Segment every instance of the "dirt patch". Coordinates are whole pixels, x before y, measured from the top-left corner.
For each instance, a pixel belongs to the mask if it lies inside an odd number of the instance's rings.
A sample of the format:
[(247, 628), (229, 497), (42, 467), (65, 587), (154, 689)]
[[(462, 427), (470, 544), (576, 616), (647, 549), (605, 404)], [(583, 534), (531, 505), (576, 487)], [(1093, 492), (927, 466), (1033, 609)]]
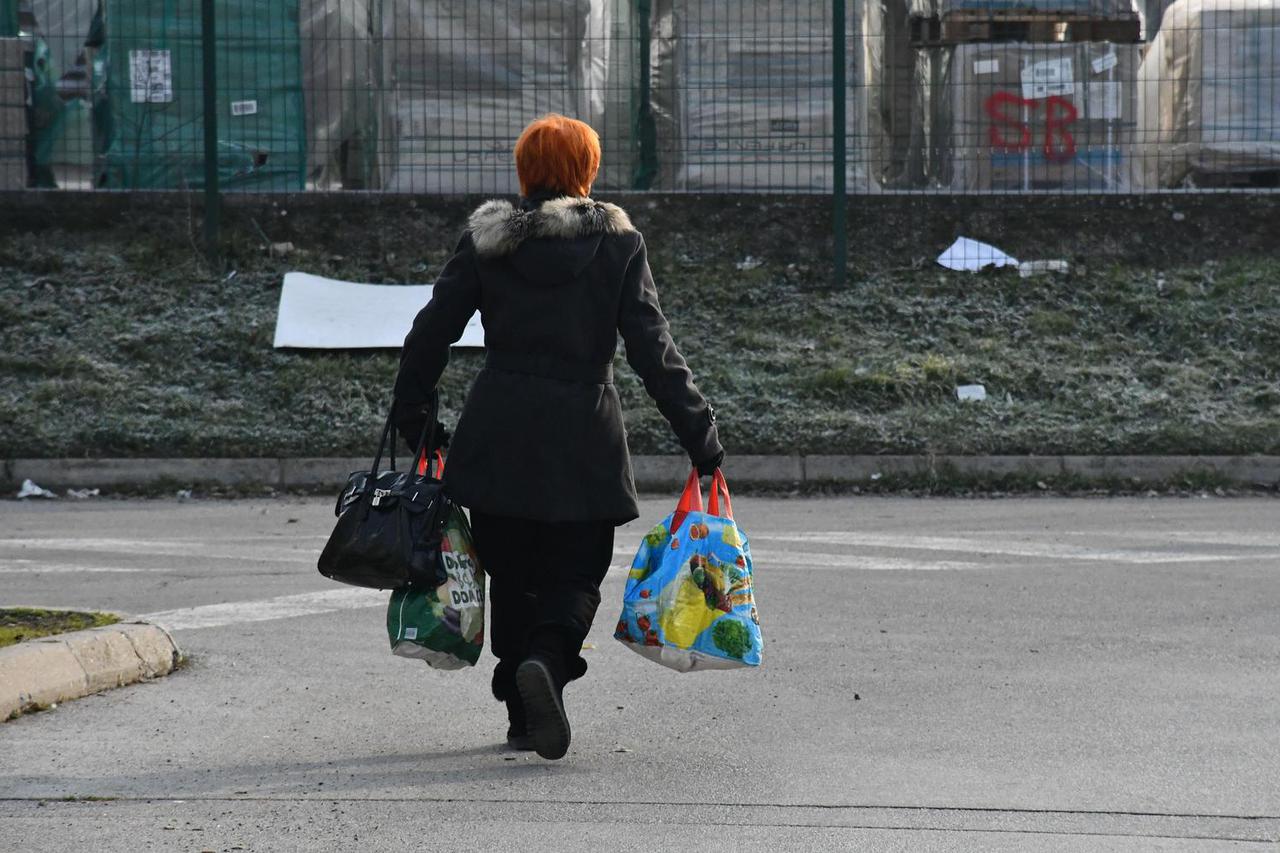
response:
[(119, 621), (118, 617), (105, 613), (19, 608), (0, 608), (0, 647), (11, 646), (23, 641), (64, 633), (113, 624)]

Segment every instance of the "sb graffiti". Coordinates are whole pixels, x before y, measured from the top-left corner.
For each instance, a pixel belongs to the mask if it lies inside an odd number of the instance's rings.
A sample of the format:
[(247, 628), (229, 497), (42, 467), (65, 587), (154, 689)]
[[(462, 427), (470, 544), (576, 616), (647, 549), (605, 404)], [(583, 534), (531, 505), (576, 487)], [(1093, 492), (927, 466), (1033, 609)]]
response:
[(1007, 91), (995, 92), (985, 100), (984, 109), (992, 124), (988, 127), (990, 143), (993, 147), (1006, 150), (1025, 151), (1034, 146), (1032, 127), (1021, 119), (1023, 108), (1034, 114), (1042, 108), (1044, 112), (1043, 154), (1048, 161), (1060, 162), (1072, 159), (1076, 153), (1076, 142), (1069, 128), (1078, 119), (1078, 111), (1070, 101), (1056, 94), (1042, 99), (1027, 99)]

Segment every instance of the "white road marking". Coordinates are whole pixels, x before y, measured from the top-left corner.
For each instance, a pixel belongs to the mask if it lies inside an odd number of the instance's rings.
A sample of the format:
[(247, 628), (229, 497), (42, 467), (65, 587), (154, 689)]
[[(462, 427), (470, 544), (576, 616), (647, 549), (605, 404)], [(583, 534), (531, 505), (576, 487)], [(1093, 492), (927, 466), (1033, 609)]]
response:
[(134, 573), (168, 571), (168, 569), (150, 569), (126, 567), (87, 566), (73, 564), (51, 563), (25, 559), (9, 560), (0, 559), (0, 574), (48, 574), (71, 573)]
[(90, 551), (104, 553), (156, 556), (172, 556), (189, 558), (286, 563), (313, 562), (321, 549), (294, 549), (280, 548), (270, 549), (254, 545), (249, 547), (251, 553), (238, 553), (210, 550), (211, 547), (235, 545), (235, 540), (177, 540), (167, 539), (145, 540), (102, 538), (31, 538), (27, 539), (0, 539), (0, 549), (10, 545), (14, 548), (55, 551)]
[(386, 606), (390, 592), (360, 588), (343, 588), (257, 600), (205, 605), (145, 614), (141, 617), (171, 630), (179, 630), (218, 627), (242, 623), (267, 621), (346, 610)]
[(1216, 545), (1227, 545), (1243, 547), (1257, 547), (1280, 548), (1280, 536), (1244, 533), (1226, 533), (1219, 531), (1168, 531), (1161, 533), (1135, 533), (1134, 536), (1151, 538), (1166, 537), (1177, 541), (1178, 545), (1202, 543)]
[(1148, 546), (1178, 548), (1196, 544), (1236, 546), (1242, 548), (1280, 548), (1280, 536), (1239, 532), (1181, 530), (1177, 531), (1160, 531), (1126, 530), (1121, 532), (1101, 530), (1064, 530), (1040, 527), (1030, 529), (986, 530), (975, 530), (967, 531), (970, 537), (1021, 537), (1036, 538), (1057, 537), (1087, 537), (1095, 540), (1114, 539), (1132, 542), (1142, 542)]
[(815, 544), (844, 545), (909, 550), (925, 550), (1057, 559), (1113, 562), (1129, 564), (1150, 564), (1233, 561), (1267, 559), (1280, 559), (1280, 553), (1224, 554), (1180, 553), (1145, 550), (1107, 550), (1052, 543), (1004, 543), (955, 537), (888, 535), (832, 531), (788, 534), (756, 534), (751, 541), (788, 542)]
[(993, 567), (989, 563), (943, 560), (914, 560), (905, 558), (858, 555), (845, 555), (820, 552), (763, 550), (753, 548), (751, 552), (753, 568), (757, 570), (771, 566), (844, 569), (870, 571), (935, 571), (988, 569)]

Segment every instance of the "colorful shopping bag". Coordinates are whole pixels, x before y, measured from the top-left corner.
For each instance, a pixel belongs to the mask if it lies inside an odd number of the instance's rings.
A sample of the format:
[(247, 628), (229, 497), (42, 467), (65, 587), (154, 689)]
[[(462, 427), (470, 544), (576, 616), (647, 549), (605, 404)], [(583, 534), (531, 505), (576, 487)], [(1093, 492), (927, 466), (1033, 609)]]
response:
[(468, 522), (462, 509), (452, 506), (442, 533), (440, 558), (447, 580), (437, 587), (404, 587), (393, 592), (388, 606), (387, 626), (392, 652), (400, 656), (419, 659), (436, 668), (450, 670), (476, 664), (483, 648), (485, 579), (476, 555)]
[[(630, 569), (615, 638), (645, 657), (680, 671), (758, 666), (761, 662), (762, 640), (754, 597), (752, 564), (747, 537), (735, 523), (727, 484), (718, 469), (714, 474), (708, 512), (703, 511), (700, 482), (696, 470), (690, 474), (676, 510), (645, 536)], [(723, 515), (719, 501), (723, 494)]]

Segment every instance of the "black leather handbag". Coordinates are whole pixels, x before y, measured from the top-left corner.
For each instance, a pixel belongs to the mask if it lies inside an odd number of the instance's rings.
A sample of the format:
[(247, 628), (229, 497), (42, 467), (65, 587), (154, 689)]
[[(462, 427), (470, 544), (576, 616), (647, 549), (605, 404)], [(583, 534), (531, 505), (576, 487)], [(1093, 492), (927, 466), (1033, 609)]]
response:
[[(394, 403), (385, 426), (371, 470), (352, 472), (336, 503), (337, 523), (318, 560), (318, 571), (326, 577), (353, 586), (384, 589), (418, 586), (435, 588), (448, 579), (440, 555), (443, 528), (452, 508), (430, 460), (438, 411), (438, 396), (434, 398), (411, 467), (406, 471), (396, 471), (395, 454)], [(384, 449), (389, 449), (390, 471), (379, 471)]]

